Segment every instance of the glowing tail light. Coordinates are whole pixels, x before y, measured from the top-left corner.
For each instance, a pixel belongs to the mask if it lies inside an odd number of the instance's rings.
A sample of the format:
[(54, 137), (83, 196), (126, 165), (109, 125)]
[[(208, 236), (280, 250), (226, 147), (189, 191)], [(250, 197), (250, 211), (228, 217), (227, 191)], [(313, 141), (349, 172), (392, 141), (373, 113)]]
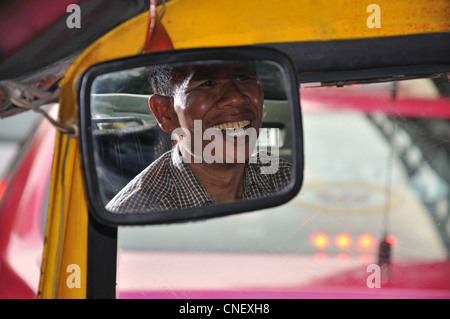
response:
[(372, 248), (374, 244), (374, 240), (372, 236), (368, 234), (364, 234), (359, 237), (358, 242), (359, 247), (366, 250)]
[(345, 249), (351, 246), (352, 242), (352, 241), (351, 237), (347, 234), (339, 234), (341, 235), (337, 235), (335, 239), (335, 243), (338, 248)]
[(329, 239), (327, 235), (323, 233), (317, 233), (312, 235), (312, 239), (311, 237), (314, 246), (319, 249), (323, 249), (327, 247), (329, 244)]
[[(355, 239), (355, 246), (362, 255), (359, 256), (365, 261), (372, 260), (372, 257), (367, 253), (377, 245), (378, 241), (371, 235), (366, 233), (361, 235)], [(310, 238), (315, 248), (321, 250), (328, 248), (330, 241), (329, 236), (325, 233), (321, 232), (317, 232), (312, 234)], [(336, 247), (342, 250), (345, 250), (353, 246), (353, 239), (349, 234), (345, 233), (341, 233), (334, 238), (334, 243)], [(397, 243), (397, 239), (392, 235), (387, 235), (386, 240), (391, 246), (395, 246)], [(317, 255), (316, 253), (315, 260), (324, 260), (323, 255)]]

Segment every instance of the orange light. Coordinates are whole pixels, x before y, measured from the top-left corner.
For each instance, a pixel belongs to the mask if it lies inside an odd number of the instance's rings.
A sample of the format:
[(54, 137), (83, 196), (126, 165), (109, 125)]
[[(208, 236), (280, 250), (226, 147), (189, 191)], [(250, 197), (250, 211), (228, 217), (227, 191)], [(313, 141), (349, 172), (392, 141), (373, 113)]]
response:
[(337, 247), (343, 249), (349, 248), (352, 242), (351, 237), (347, 234), (339, 234), (341, 235), (337, 235), (336, 238), (335, 242)]
[(315, 247), (319, 249), (323, 249), (327, 247), (329, 243), (329, 239), (327, 235), (323, 233), (317, 233), (312, 235), (312, 241)]
[(360, 248), (367, 249), (371, 248), (373, 245), (374, 241), (372, 236), (368, 234), (364, 234), (359, 237), (358, 242)]

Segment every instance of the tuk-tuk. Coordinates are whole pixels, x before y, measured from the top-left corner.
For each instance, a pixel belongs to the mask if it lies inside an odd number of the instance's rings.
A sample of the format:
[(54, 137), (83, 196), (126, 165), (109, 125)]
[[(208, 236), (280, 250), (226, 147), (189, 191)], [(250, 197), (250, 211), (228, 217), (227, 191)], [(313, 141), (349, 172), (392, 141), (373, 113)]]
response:
[[(46, 212), (20, 213), (20, 194), (7, 191), (14, 178), (7, 178), (0, 204), (0, 217), (7, 221), (2, 241), (1, 277), (3, 296), (15, 298), (239, 298), (243, 299), (354, 298), (450, 298), (450, 140), (450, 3), (446, 1), (289, 1), (186, 0), (150, 1), (121, 2), (110, 7), (106, 2), (71, 1), (54, 3), (47, 1), (49, 7), (67, 9), (51, 27), (54, 34), (63, 29), (78, 38), (75, 44), (48, 53), (57, 63), (34, 61), (34, 69), (27, 69), (29, 51), (11, 49), (4, 60), (1, 83), (3, 117), (26, 110), (38, 111), (49, 120), (48, 133), (54, 143), (45, 149), (52, 162), (40, 160), (42, 173), (47, 166), (49, 178), (36, 181), (40, 198), (46, 198)], [(246, 117), (227, 114), (236, 127), (221, 128), (219, 121), (214, 122), (226, 140), (257, 128), (257, 139), (249, 145), (268, 156), (262, 167), (276, 169), (276, 175), (288, 164), (290, 171), (288, 183), (268, 194), (246, 198), (245, 193), (230, 201), (209, 200), (208, 205), (131, 207), (128, 200), (143, 177), (164, 155), (183, 148), (186, 131), (177, 136), (164, 125), (167, 115), (157, 113), (167, 108), (156, 103), (178, 99), (151, 99), (161, 94), (149, 84), (161, 69), (183, 75), (179, 88), (204, 92), (233, 72), (234, 80), (220, 93), (240, 92), (250, 106), (257, 99), (244, 92), (255, 81), (263, 94), (260, 113), (245, 105)], [(23, 280), (15, 265), (32, 261), (14, 259), (13, 247), (27, 247), (24, 218), (38, 224), (45, 218), (41, 237), (43, 245), (37, 248), (39, 279)], [(154, 176), (145, 196), (151, 200), (150, 191), (167, 182)], [(214, 149), (213, 161), (221, 148), (203, 134), (203, 145)], [(197, 80), (196, 66), (208, 75), (208, 81)], [(259, 178), (277, 176), (261, 168)], [(173, 193), (187, 192), (191, 186), (179, 186)], [(57, 102), (51, 110), (42, 106)], [(223, 307), (222, 312), (241, 311)], [(245, 165), (253, 158), (246, 154)], [(5, 13), (21, 8), (5, 8)], [(206, 123), (206, 107), (201, 115)]]

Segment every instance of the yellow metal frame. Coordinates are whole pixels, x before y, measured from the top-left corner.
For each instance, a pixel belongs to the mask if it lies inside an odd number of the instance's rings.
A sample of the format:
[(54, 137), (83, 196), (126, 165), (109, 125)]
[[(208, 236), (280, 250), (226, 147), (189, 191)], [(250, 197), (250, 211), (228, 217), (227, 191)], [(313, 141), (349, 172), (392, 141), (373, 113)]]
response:
[[(293, 0), (274, 1), (252, 0), (173, 0), (167, 4), (162, 21), (176, 49), (215, 46), (229, 46), (273, 42), (319, 41), (390, 36), (432, 32), (448, 32), (450, 28), (450, 0), (409, 0), (405, 1), (379, 0), (361, 0), (357, 1), (343, 0), (307, 0), (303, 1)], [(39, 298), (86, 298), (87, 235), (88, 213), (81, 174), (77, 139), (58, 133), (56, 139), (44, 253)], [(148, 14), (144, 13), (122, 24), (92, 44), (77, 59), (68, 71), (60, 85), (62, 89), (60, 100), (60, 120), (65, 123), (77, 118), (77, 95), (74, 88), (78, 76), (91, 65), (107, 60), (137, 54), (145, 42)], [(72, 264), (79, 265), (81, 272), (81, 288), (69, 288), (66, 282), (71, 273), (67, 271), (67, 267)], [(367, 11), (368, 5), (376, 3), (380, 10), (380, 28), (370, 28), (366, 21), (372, 13)], [(67, 156), (63, 155), (67, 145)], [(62, 183), (64, 175), (64, 188)]]

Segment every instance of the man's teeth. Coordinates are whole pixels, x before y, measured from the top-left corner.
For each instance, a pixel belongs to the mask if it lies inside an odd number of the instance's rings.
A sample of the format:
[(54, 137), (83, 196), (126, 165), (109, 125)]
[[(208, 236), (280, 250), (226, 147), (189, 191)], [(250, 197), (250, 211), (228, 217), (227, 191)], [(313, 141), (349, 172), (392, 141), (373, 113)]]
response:
[(216, 125), (213, 126), (213, 128), (216, 128), (223, 131), (228, 129), (243, 128), (249, 125), (250, 123), (250, 121), (246, 120), (242, 120), (244, 121), (229, 122)]

